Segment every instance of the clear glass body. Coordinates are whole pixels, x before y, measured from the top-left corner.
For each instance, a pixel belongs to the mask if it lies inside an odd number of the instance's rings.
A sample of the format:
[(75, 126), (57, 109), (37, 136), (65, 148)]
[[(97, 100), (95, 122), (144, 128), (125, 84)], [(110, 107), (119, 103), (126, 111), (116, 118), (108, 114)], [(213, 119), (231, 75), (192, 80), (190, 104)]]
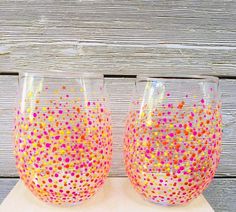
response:
[(19, 90), (16, 113), (14, 133), (16, 165), (21, 179), (29, 190), (37, 197), (46, 202), (55, 204), (68, 206), (80, 203), (93, 195), (104, 183), (110, 168), (112, 153), (112, 136), (110, 118), (110, 114), (107, 104), (107, 98), (103, 84), (103, 76), (90, 74), (82, 74), (57, 72), (43, 75), (37, 73), (21, 74), (19, 78)]
[(149, 77), (139, 76), (137, 80), (134, 95), (127, 120), (126, 125), (124, 144), (124, 150), (126, 171), (131, 182), (137, 192), (144, 196), (147, 200), (164, 205), (173, 205), (186, 203), (201, 194), (211, 181), (218, 166), (221, 150), (222, 130), (221, 105), (219, 93), (218, 78), (212, 77), (190, 76), (175, 76), (178, 78), (164, 77)]

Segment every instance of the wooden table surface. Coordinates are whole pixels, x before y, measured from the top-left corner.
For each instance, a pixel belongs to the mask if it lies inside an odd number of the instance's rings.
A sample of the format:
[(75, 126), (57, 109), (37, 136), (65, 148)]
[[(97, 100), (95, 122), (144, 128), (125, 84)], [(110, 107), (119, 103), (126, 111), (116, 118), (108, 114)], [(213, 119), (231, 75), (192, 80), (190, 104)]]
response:
[(112, 114), (114, 141), (114, 153), (111, 176), (125, 176), (122, 154), (122, 149), (124, 121), (135, 80), (136, 74), (178, 74), (208, 74), (220, 77), (220, 85), (222, 89), (224, 132), (222, 158), (215, 179), (205, 193), (206, 197), (216, 211), (236, 211), (236, 205), (236, 107), (236, 1), (230, 0), (186, 1), (188, 0), (172, 1), (161, 0), (157, 1), (107, 1), (99, 0), (95, 1), (71, 0), (36, 0), (32, 1), (20, 0), (16, 1), (6, 0), (0, 0), (0, 7), (0, 201), (4, 198), (18, 179), (13, 154), (13, 142), (11, 137), (13, 117), (13, 111), (17, 85), (17, 76), (20, 71), (46, 71), (58, 69), (63, 71), (94, 72), (104, 73), (110, 97)]

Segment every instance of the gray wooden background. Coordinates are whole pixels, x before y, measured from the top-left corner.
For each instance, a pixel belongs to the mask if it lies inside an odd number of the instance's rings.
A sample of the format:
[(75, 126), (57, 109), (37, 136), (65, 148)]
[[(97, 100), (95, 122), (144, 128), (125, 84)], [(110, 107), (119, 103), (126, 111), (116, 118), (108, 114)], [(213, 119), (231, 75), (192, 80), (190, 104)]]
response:
[(125, 176), (122, 154), (123, 133), (124, 121), (135, 80), (136, 74), (154, 74), (167, 73), (175, 75), (176, 73), (187, 74), (207, 74), (219, 76), (222, 90), (224, 130), (223, 145), (223, 151), (220, 164), (214, 181), (205, 192), (206, 197), (216, 211), (236, 211), (236, 91), (236, 0), (191, 0), (168, 1), (164, 0), (154, 1), (125, 1), (45, 0), (20, 0), (16, 1), (6, 0), (0, 0), (0, 200), (1, 202), (18, 180), (13, 154), (13, 142), (11, 137), (13, 117), (13, 111), (17, 85), (17, 74), (22, 71), (46, 71), (58, 69), (65, 71), (88, 71), (104, 73), (106, 77), (106, 82), (110, 96), (114, 136), (114, 151), (113, 164), (110, 176)]

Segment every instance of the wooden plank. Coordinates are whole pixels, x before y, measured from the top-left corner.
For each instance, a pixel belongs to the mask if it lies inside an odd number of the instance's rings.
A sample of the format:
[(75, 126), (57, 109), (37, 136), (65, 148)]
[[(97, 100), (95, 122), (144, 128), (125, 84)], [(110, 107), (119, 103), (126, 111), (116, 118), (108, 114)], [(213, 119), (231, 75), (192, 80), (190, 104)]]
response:
[(10, 178), (0, 178), (0, 204), (8, 194), (18, 181), (18, 179)]
[(1, 62), (0, 70), (6, 72), (13, 72), (25, 70), (32, 70), (45, 71), (49, 69), (55, 69), (79, 71), (93, 71), (111, 74), (129, 74), (166, 72), (171, 73), (192, 73), (196, 74), (205, 73), (216, 75), (236, 76), (236, 28), (235, 24), (236, 18), (236, 1), (189, 1), (183, 0), (177, 1), (144, 1), (140, 0), (131, 2), (127, 0), (119, 2), (101, 0), (97, 1), (81, 1), (73, 0), (69, 2), (65, 0), (25, 1), (2, 0), (0, 6), (0, 34), (1, 38), (0, 53)]
[(230, 179), (224, 178), (217, 178), (219, 179), (214, 179), (213, 181), (208, 188), (203, 194), (215, 211), (216, 212), (234, 212), (236, 208), (236, 200), (235, 202), (236, 196), (236, 191), (235, 187), (236, 183), (236, 178), (228, 178)]
[(171, 45), (162, 44), (155, 46), (124, 45), (112, 44), (97, 44), (78, 42), (74, 42), (58, 41), (60, 42), (46, 43), (29, 42), (5, 44), (0, 45), (0, 60), (1, 58), (0, 69), (3, 72), (20, 72), (24, 70), (33, 71), (42, 71), (53, 70), (98, 72), (108, 74), (133, 75), (147, 73), (152, 74), (161, 73), (174, 74), (172, 73), (191, 74), (204, 74), (230, 76), (236, 76), (236, 47), (231, 48), (200, 48), (196, 46), (190, 47), (175, 44)]
[(158, 43), (200, 44), (235, 46), (236, 42), (235, 32), (236, 4), (234, 1), (221, 1), (217, 0), (211, 1), (189, 1), (183, 0), (166, 2), (165, 0), (155, 1), (144, 1), (140, 0), (133, 2), (127, 1), (118, 2), (101, 0), (97, 1), (79, 1), (73, 0), (69, 2), (65, 0), (27, 1), (2, 0), (0, 7), (1, 32), (3, 43), (10, 41), (14, 42), (29, 41), (45, 42), (65, 40), (93, 41), (119, 43), (153, 44)]
[[(113, 176), (125, 176), (123, 161), (123, 134), (125, 117), (128, 111), (129, 101), (132, 95), (132, 91), (134, 87), (134, 79), (120, 78), (115, 79), (106, 79), (107, 90), (109, 91), (112, 115), (113, 133), (113, 147), (114, 151), (112, 168), (110, 175)], [(13, 107), (15, 99), (15, 93), (16, 89), (17, 77), (13, 76), (0, 76), (0, 83), (1, 87), (0, 100), (1, 109), (0, 110), (0, 176), (17, 176), (13, 153), (13, 143), (11, 135), (13, 118)], [(234, 92), (236, 88), (236, 80), (223, 79), (220, 82), (222, 88), (223, 110), (224, 131), (223, 142), (223, 150), (220, 165), (217, 172), (217, 176), (236, 176), (236, 136), (235, 132), (236, 126), (236, 93)], [(9, 97), (6, 102), (5, 96)]]
[[(213, 180), (209, 187), (204, 193), (205, 198), (209, 201), (210, 204), (216, 212), (234, 212), (236, 207), (236, 201), (235, 203), (236, 195), (235, 185), (236, 183), (236, 178), (224, 179), (226, 178), (219, 178)], [(16, 183), (19, 179), (15, 179), (5, 178), (7, 179), (0, 178), (0, 204)]]

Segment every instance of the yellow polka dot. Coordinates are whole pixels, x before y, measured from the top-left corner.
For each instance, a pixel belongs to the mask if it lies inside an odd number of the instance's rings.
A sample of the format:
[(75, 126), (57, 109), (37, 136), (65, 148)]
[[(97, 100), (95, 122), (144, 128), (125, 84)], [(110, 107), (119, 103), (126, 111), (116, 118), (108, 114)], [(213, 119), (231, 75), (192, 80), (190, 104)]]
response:
[(28, 97), (32, 97), (33, 96), (33, 92), (29, 92), (28, 95)]
[(154, 135), (157, 136), (158, 134), (158, 132), (154, 132)]
[(140, 117), (142, 117), (146, 116), (145, 115), (144, 111), (143, 113), (142, 111), (140, 115), (142, 116)]
[(104, 138), (108, 137), (107, 136), (107, 133), (103, 133), (102, 136)]
[(190, 129), (187, 125), (186, 130), (188, 133), (190, 130)]
[(176, 169), (179, 169), (179, 166), (178, 165), (174, 165), (175, 170)]

